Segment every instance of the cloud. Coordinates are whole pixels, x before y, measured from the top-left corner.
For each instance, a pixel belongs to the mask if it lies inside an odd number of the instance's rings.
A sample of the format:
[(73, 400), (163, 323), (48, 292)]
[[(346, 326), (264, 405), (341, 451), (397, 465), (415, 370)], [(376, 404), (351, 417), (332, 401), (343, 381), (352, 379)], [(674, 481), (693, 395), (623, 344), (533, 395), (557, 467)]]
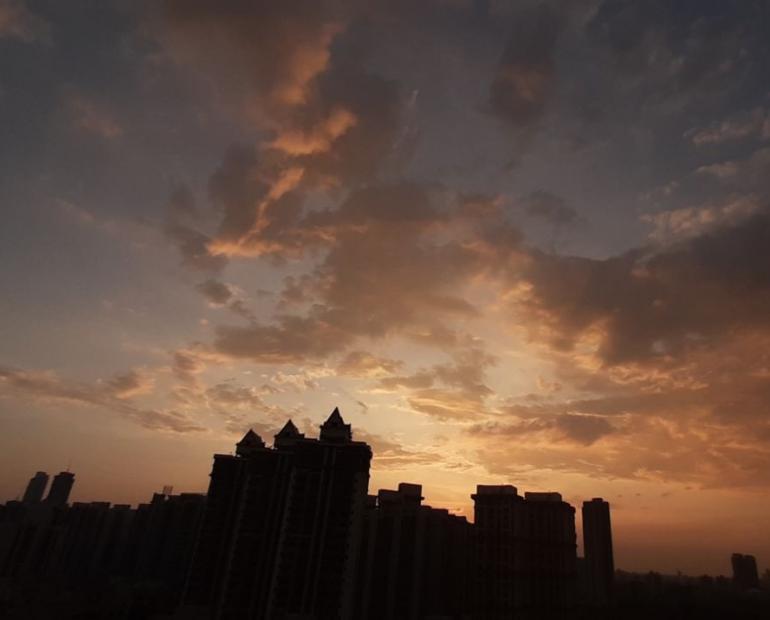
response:
[(188, 188), (179, 188), (171, 196), (166, 208), (166, 219), (163, 230), (166, 237), (176, 246), (182, 257), (182, 264), (193, 270), (216, 273), (221, 271), (227, 263), (227, 257), (212, 254), (209, 250), (210, 237), (197, 229), (196, 225), (200, 219), (200, 215), (195, 205), (195, 201)]
[(523, 303), (535, 316), (544, 335), (548, 330), (551, 344), (568, 348), (574, 346), (579, 338), (593, 334), (598, 340), (598, 354), (602, 362), (610, 365), (630, 360), (649, 361), (684, 355), (688, 350), (712, 344), (735, 329), (768, 328), (770, 282), (769, 261), (763, 260), (770, 245), (770, 216), (763, 210), (731, 226), (727, 226), (654, 253), (637, 250), (604, 260), (534, 254), (527, 278), (532, 287)]
[(487, 411), (486, 399), (492, 395), (492, 391), (485, 383), (486, 371), (497, 362), (497, 358), (485, 351), (480, 342), (472, 341), (450, 351), (451, 361), (431, 366), (406, 375), (391, 374), (380, 378), (376, 383), (377, 389), (397, 393), (403, 393), (405, 400), (411, 409), (419, 413), (446, 420), (460, 420), (477, 419)]
[(530, 436), (540, 436), (546, 441), (566, 441), (585, 446), (590, 446), (602, 438), (615, 432), (615, 428), (605, 417), (592, 415), (566, 413), (547, 415), (541, 413), (532, 417), (509, 420), (503, 423), (497, 422), (489, 422), (475, 425), (469, 428), (468, 432), (473, 435), (493, 434), (524, 439)]
[(556, 74), (556, 68), (554, 56), (557, 39), (561, 28), (561, 17), (545, 3), (519, 12), (513, 19), (512, 31), (503, 53), (494, 79), (490, 87), (489, 104), (491, 112), (515, 127), (528, 127), (542, 117), (553, 91)]
[(271, 243), (289, 255), (297, 251), (310, 252), (313, 247), (328, 250), (310, 274), (288, 281), (283, 297), (285, 301), (293, 300), (310, 305), (306, 314), (279, 314), (273, 324), (256, 324), (246, 328), (220, 326), (214, 346), (218, 353), (260, 360), (299, 360), (305, 355), (316, 358), (343, 351), (361, 338), (382, 338), (388, 335), (437, 333), (442, 319), (472, 318), (479, 314), (462, 292), (474, 279), (504, 263), (519, 248), (520, 236), (516, 230), (497, 220), (494, 212), (487, 218), (470, 220), (462, 204), (455, 210), (437, 208), (430, 191), (415, 183), (368, 186), (353, 192), (335, 209), (310, 212), (270, 230)]
[[(264, 137), (257, 145), (233, 145), (208, 183), (211, 203), (223, 215), (218, 229), (209, 240), (194, 237), (188, 227), (178, 232), (179, 243), (195, 247), (204, 245), (209, 256), (297, 256), (311, 240), (290, 229), (299, 219), (309, 193), (345, 187), (374, 179), (382, 163), (393, 155), (398, 136), (401, 111), (405, 104), (396, 84), (363, 68), (363, 39), (355, 23), (362, 14), (356, 3), (317, 2), (294, 0), (284, 3), (255, 2), (246, 6), (235, 0), (214, 7), (202, 1), (184, 2), (166, 0), (156, 35), (175, 62), (218, 84), (225, 96), (237, 102)], [(204, 255), (201, 250), (186, 254)]]
[(653, 228), (649, 238), (657, 242), (665, 243), (703, 235), (703, 234), (728, 225), (736, 224), (760, 210), (760, 206), (755, 196), (742, 196), (738, 195), (731, 197), (726, 201), (715, 204), (673, 209), (641, 215), (641, 220), (650, 224)]
[(116, 376), (108, 381), (107, 385), (117, 398), (124, 399), (152, 392), (154, 385), (154, 380), (152, 376), (145, 372), (137, 370), (131, 370), (129, 372)]
[(756, 150), (747, 158), (740, 160), (729, 160), (702, 166), (696, 170), (696, 174), (711, 175), (723, 184), (744, 191), (753, 191), (766, 192), (770, 191), (770, 182), (766, 173), (770, 163), (770, 147), (764, 147)]
[(421, 450), (410, 450), (395, 442), (378, 435), (369, 433), (361, 429), (355, 429), (354, 434), (355, 441), (363, 441), (371, 446), (373, 454), (373, 461), (378, 470), (389, 469), (401, 470), (420, 465), (432, 465), (442, 460), (442, 456), (436, 452)]
[(138, 373), (134, 371), (114, 378), (102, 385), (87, 384), (65, 380), (50, 372), (30, 371), (5, 367), (0, 369), (0, 395), (9, 398), (19, 398), (47, 404), (56, 404), (67, 403), (109, 410), (147, 429), (183, 433), (204, 431), (205, 429), (187, 416), (174, 410), (145, 409), (131, 402), (130, 397), (148, 389), (148, 382)]
[(403, 366), (403, 362), (396, 360), (375, 356), (364, 351), (357, 350), (349, 352), (342, 358), (337, 366), (337, 372), (349, 376), (370, 378), (388, 375), (394, 373)]
[(717, 146), (727, 143), (752, 138), (760, 140), (770, 140), (770, 115), (764, 108), (755, 108), (749, 112), (734, 116), (720, 122), (712, 123), (706, 127), (688, 130), (683, 137), (690, 139), (696, 147)]
[(567, 205), (563, 199), (545, 190), (538, 190), (531, 193), (522, 200), (525, 212), (529, 217), (540, 219), (557, 226), (561, 226), (573, 224), (579, 221), (580, 217), (574, 208)]
[(19, 39), (25, 42), (31, 42), (48, 36), (49, 28), (48, 24), (42, 19), (28, 10), (22, 0), (0, 0), (0, 39), (5, 38)]
[[(287, 110), (307, 102), (313, 80), (327, 69), (330, 59), (330, 45), (344, 25), (345, 16), (331, 10), (333, 3), (304, 0), (290, 0), (278, 4), (267, 1), (244, 3), (237, 0), (227, 0), (214, 7), (204, 0), (166, 0), (162, 5), (162, 38), (168, 50), (180, 64), (203, 67), (224, 91), (243, 98), (244, 112), (251, 114), (260, 112), (277, 115), (285, 114)], [(222, 67), (230, 67), (226, 73)]]
[(218, 327), (214, 347), (216, 353), (234, 358), (249, 359), (263, 363), (280, 363), (301, 362), (307, 358), (318, 359), (345, 349), (353, 340), (352, 334), (345, 330), (324, 320), (323, 315), (319, 316), (302, 317), (286, 315), (279, 317), (277, 325), (268, 325), (254, 324), (248, 327), (228, 326)]
[(197, 290), (206, 298), (209, 303), (216, 306), (221, 306), (225, 305), (232, 299), (233, 295), (231, 288), (226, 284), (214, 279), (209, 279), (196, 286)]
[(102, 106), (82, 95), (74, 94), (68, 98), (68, 106), (75, 125), (78, 129), (95, 135), (106, 140), (113, 140), (122, 136), (124, 132), (123, 128), (111, 114)]

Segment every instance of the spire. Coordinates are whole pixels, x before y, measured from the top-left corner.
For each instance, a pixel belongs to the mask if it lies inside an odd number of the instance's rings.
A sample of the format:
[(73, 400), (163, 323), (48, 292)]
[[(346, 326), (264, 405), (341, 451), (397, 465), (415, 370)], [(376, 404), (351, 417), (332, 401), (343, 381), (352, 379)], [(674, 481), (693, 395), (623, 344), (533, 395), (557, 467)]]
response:
[(236, 455), (243, 457), (249, 456), (256, 451), (265, 447), (264, 441), (262, 440), (260, 436), (250, 429), (236, 445)]
[(337, 407), (335, 407), (331, 414), (321, 427), (320, 439), (323, 441), (338, 442), (348, 442), (352, 440), (351, 425), (345, 423)]
[(290, 418), (280, 431), (274, 437), (274, 445), (276, 448), (285, 447), (292, 445), (298, 440), (304, 438), (304, 434), (300, 433), (296, 426), (294, 424)]

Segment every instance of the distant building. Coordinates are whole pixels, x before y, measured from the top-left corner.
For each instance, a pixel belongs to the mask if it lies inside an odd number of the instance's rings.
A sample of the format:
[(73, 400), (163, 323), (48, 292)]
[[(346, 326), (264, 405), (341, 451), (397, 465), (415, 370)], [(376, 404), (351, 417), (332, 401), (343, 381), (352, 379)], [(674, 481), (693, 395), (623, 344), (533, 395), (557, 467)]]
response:
[(470, 612), (468, 587), (471, 526), (464, 517), (452, 515), (446, 510), (422, 506), (421, 485), (401, 483), (397, 490), (380, 490), (376, 496), (369, 496), (366, 523), (359, 570), (358, 597), (354, 617), (372, 620), (389, 620), (433, 618), (463, 618)]
[(759, 587), (759, 581), (758, 570), (756, 560), (753, 555), (746, 555), (738, 553), (734, 553), (731, 558), (733, 573), (733, 582), (738, 588), (746, 590), (751, 589), (755, 589)]
[(46, 472), (38, 471), (30, 480), (26, 488), (22, 501), (26, 504), (39, 503), (43, 498), (48, 483), (49, 477)]
[(75, 480), (75, 475), (69, 471), (61, 472), (54, 477), (48, 495), (44, 501), (51, 506), (58, 507), (65, 506), (69, 500), (69, 496)]
[(364, 520), (371, 451), (366, 443), (353, 441), (350, 427), (335, 409), (322, 426), (319, 439), (305, 438), (290, 420), (277, 435), (272, 448), (267, 448), (259, 436), (250, 430), (237, 445), (235, 455), (215, 455), (205, 512), (184, 600), (187, 607), (207, 607), (212, 618), (236, 617), (251, 618), (352, 618), (357, 559)]
[(609, 503), (599, 498), (594, 498), (590, 501), (585, 501), (582, 506), (585, 584), (587, 591), (588, 602), (594, 605), (604, 606), (608, 604), (612, 598), (614, 571), (614, 564)]
[(562, 500), (558, 493), (528, 493), (522, 498), (512, 485), (479, 485), (473, 495), (475, 515), (475, 559), (474, 610), (483, 618), (506, 618), (528, 615), (535, 617), (541, 614), (567, 610), (574, 607), (577, 581), (574, 508)]

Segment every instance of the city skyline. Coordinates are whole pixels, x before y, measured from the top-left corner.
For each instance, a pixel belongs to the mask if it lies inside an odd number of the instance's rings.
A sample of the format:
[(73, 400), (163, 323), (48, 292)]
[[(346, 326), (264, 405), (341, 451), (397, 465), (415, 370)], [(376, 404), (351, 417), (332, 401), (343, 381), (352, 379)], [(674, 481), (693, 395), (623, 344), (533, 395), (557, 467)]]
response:
[[(586, 546), (603, 550), (588, 553), (596, 573), (605, 575), (604, 582), (594, 583), (587, 587), (594, 598), (606, 604), (609, 600), (607, 580), (611, 583), (615, 570), (631, 570), (626, 565), (615, 566), (613, 547), (618, 544), (612, 540), (609, 510), (609, 504), (600, 497), (577, 498), (567, 490), (565, 504), (582, 505), (582, 511), (573, 511), (573, 522), (584, 534), (576, 540), (576, 550), (579, 558), (586, 554)], [(46, 503), (55, 506), (67, 505), (76, 475), (67, 469), (52, 477), (51, 485), (47, 486), (49, 476), (46, 471), (38, 471), (27, 483), (22, 502), (26, 504)], [(220, 458), (230, 458), (249, 455), (254, 449), (279, 448), (281, 441), (291, 443), (297, 438), (304, 439), (306, 434), (312, 437), (316, 429), (310, 426), (303, 434), (289, 418), (274, 437), (272, 444), (267, 444), (261, 436), (250, 429), (228, 454), (214, 454)], [(478, 494), (512, 494), (516, 500), (523, 498), (534, 501), (562, 501), (563, 489), (527, 491), (518, 497), (517, 488), (508, 481), (498, 485), (475, 485), (475, 492), (470, 492), (468, 497), (475, 502)], [(403, 494), (419, 496), (420, 501), (426, 498), (420, 495), (424, 490), (422, 484), (417, 481), (406, 482), (402, 480), (395, 484), (399, 491), (391, 491), (381, 486), (375, 495), (386, 500)], [(351, 427), (342, 420), (339, 408), (335, 407), (330, 415), (320, 427), (323, 439), (324, 428), (332, 424), (340, 428), (348, 441), (356, 439)], [(470, 511), (438, 505), (430, 505), (428, 501), (425, 508), (442, 510), (467, 519), (469, 523), (475, 523), (473, 506)], [(721, 550), (724, 555), (721, 568), (731, 568), (735, 572), (736, 557), (744, 557), (739, 553), (734, 553), (729, 557), (724, 551), (729, 545), (722, 545)], [(84, 504), (104, 502), (118, 506), (131, 505), (114, 501), (109, 497), (72, 500)], [(189, 495), (205, 495), (206, 488), (198, 489), (183, 489)], [(174, 485), (163, 485), (162, 495), (170, 495)], [(754, 575), (758, 573), (753, 555), (746, 554), (754, 564)], [(57, 481), (62, 490), (52, 492)], [(722, 570), (714, 575), (727, 575), (729, 570)], [(370, 493), (379, 487), (367, 484)], [(137, 506), (142, 504), (146, 491), (142, 499), (133, 503)], [(17, 502), (23, 497), (20, 493), (14, 498)], [(586, 534), (592, 538), (590, 542), (585, 541)], [(588, 515), (592, 521), (586, 525)], [(41, 477), (46, 482), (41, 487)], [(624, 548), (622, 538), (619, 547)], [(577, 520), (574, 514), (582, 515)], [(157, 488), (152, 491), (158, 496)], [(643, 569), (653, 571), (653, 567)]]
[(163, 486), (204, 493), (212, 454), (228, 452), (250, 427), (263, 438), (275, 435), (288, 418), (308, 437), (338, 405), (360, 440), (372, 446), (371, 489), (394, 489), (403, 481), (421, 483), (426, 503), (471, 518), (476, 485), (511, 485), (530, 492), (558, 491), (572, 507), (599, 496), (611, 503), (615, 568), (642, 571), (729, 574), (731, 553), (754, 554), (762, 567), (770, 556), (770, 122), (770, 9), (765, 2), (594, 0), (230, 0), (90, 1), (0, 0), (0, 500), (21, 496), (35, 471), (77, 473), (69, 499), (138, 504)]

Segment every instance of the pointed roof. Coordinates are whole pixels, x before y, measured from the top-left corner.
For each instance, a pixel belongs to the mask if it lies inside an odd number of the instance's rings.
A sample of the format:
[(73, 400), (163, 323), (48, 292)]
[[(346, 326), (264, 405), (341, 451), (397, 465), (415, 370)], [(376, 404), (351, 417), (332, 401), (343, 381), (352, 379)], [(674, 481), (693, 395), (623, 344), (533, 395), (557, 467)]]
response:
[(274, 437), (274, 447), (285, 447), (294, 444), (299, 439), (304, 438), (304, 434), (300, 433), (298, 429), (294, 424), (290, 418), (283, 427)]
[(256, 450), (264, 448), (265, 446), (264, 442), (260, 436), (252, 430), (250, 429), (236, 445), (236, 455), (241, 456), (247, 456), (251, 454)]
[(352, 436), (351, 425), (345, 423), (337, 407), (336, 406), (330, 415), (321, 427), (320, 439), (323, 441), (340, 442), (348, 442), (352, 440)]
[(327, 419), (325, 423), (326, 424), (345, 425), (344, 421), (339, 411), (338, 407), (335, 407), (331, 414)]
[(295, 437), (302, 436), (298, 429), (290, 418), (276, 436), (277, 437)]

